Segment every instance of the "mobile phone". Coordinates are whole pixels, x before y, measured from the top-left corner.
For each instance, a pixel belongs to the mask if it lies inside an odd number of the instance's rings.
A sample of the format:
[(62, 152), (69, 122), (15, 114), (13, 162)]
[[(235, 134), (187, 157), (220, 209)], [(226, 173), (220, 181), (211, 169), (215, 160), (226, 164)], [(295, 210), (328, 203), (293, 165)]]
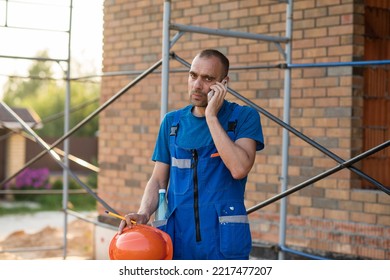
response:
[[(208, 94), (208, 100), (209, 100), (214, 96), (214, 92), (212, 89)], [(225, 87), (227, 90), (227, 80), (225, 79), (221, 82)]]

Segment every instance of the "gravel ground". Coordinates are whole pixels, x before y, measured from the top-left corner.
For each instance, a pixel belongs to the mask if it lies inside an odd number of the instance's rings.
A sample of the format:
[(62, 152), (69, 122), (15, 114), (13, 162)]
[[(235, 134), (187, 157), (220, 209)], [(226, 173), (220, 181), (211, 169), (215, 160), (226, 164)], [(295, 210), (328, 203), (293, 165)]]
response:
[[(63, 254), (63, 249), (53, 250), (24, 251), (23, 248), (39, 248), (63, 246), (63, 237), (64, 215), (62, 211), (50, 212), (46, 211), (32, 214), (21, 214), (0, 216), (0, 255), (0, 259), (34, 259), (61, 258)], [(72, 258), (93, 259), (93, 225), (87, 222), (78, 219), (68, 214), (68, 231), (67, 238), (68, 244), (67, 255)], [(81, 213), (90, 217), (96, 216), (95, 212)], [(15, 250), (16, 248), (17, 252), (1, 252), (8, 250)]]

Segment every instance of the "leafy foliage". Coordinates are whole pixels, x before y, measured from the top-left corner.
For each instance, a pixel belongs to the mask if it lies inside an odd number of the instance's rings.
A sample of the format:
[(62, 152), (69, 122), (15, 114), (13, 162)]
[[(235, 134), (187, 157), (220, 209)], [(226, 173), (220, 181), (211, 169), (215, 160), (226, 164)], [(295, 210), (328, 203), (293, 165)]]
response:
[[(50, 78), (53, 74), (52, 67), (54, 62), (44, 61), (38, 61), (33, 63), (29, 70), (29, 76), (34, 78), (26, 80), (10, 78), (5, 86), (3, 101), (12, 107), (23, 107), (33, 109), (41, 119), (43, 123), (43, 128), (39, 130), (39, 136), (58, 137), (64, 135), (64, 117), (66, 89), (66, 83), (62, 80), (55, 80)], [(71, 82), (70, 90), (71, 94), (70, 99), (70, 113), (69, 124), (70, 128), (76, 125), (93, 112), (98, 106), (98, 98), (100, 94), (100, 85), (96, 83), (91, 83)], [(98, 117), (94, 117), (91, 121), (76, 132), (75, 135), (82, 136), (94, 136), (98, 128)], [(38, 57), (48, 57), (47, 52), (44, 51), (38, 54)]]

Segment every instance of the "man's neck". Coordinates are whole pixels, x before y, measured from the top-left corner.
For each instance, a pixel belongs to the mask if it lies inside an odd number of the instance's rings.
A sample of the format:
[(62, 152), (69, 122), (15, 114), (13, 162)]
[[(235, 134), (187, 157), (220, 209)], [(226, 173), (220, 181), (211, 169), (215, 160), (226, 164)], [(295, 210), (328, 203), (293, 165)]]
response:
[(194, 106), (192, 109), (192, 114), (197, 117), (204, 117), (205, 115), (205, 111), (206, 107), (204, 107)]

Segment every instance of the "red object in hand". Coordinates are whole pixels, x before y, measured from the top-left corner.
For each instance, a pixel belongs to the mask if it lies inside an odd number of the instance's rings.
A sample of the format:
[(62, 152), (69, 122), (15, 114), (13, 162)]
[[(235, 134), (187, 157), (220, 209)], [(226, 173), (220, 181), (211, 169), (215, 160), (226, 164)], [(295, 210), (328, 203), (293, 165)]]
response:
[(173, 256), (173, 245), (170, 236), (166, 233), (156, 228), (147, 225), (137, 224), (129, 228), (126, 227), (120, 235), (116, 234), (111, 241), (109, 247), (109, 256), (111, 260), (171, 260)]

